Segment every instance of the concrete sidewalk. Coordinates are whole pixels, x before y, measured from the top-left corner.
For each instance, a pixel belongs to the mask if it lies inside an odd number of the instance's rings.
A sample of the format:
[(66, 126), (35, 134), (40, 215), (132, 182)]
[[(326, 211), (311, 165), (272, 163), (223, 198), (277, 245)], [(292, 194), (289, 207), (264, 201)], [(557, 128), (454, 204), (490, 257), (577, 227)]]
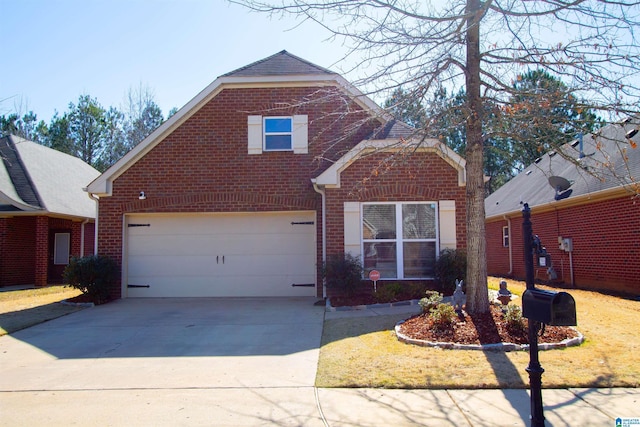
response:
[[(385, 315), (418, 311), (420, 306), (377, 307), (369, 310), (325, 312), (323, 307), (311, 307), (310, 301), (212, 300), (161, 299), (153, 301), (122, 301), (85, 310), (0, 338), (0, 426), (422, 426), (528, 426), (530, 407), (528, 390), (405, 390), (383, 389), (316, 389), (314, 385), (323, 318)], [(566, 389), (542, 390), (547, 426), (615, 426), (615, 418), (640, 417), (640, 389)], [(297, 337), (284, 347), (280, 338), (292, 333)]]
[[(173, 388), (93, 390), (37, 390), (14, 392), (0, 392), (0, 425), (5, 426), (272, 426), (485, 426), (530, 426), (528, 394), (526, 390), (399, 390), (373, 389), (318, 389), (310, 387), (185, 388)], [(547, 426), (615, 426), (615, 418), (638, 417), (640, 392), (636, 389), (572, 389), (568, 390), (543, 390)]]

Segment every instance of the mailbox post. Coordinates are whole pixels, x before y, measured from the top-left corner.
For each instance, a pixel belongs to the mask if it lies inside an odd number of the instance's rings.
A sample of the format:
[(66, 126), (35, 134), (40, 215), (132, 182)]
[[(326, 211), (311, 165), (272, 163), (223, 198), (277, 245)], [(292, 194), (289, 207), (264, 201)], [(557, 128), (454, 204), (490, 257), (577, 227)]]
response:
[[(541, 378), (544, 371), (539, 361), (538, 352), (538, 332), (541, 324), (533, 319), (528, 319), (528, 335), (530, 347), (529, 349), (530, 359), (528, 367), (526, 369), (529, 375), (530, 385), (531, 427), (544, 427), (544, 417), (541, 388), (542, 384)], [(527, 292), (535, 290), (533, 256), (533, 239), (532, 226), (530, 218), (530, 208), (526, 202), (523, 209), (523, 223), (522, 228), (523, 234), (525, 275)]]
[[(555, 292), (536, 289), (534, 281), (534, 265), (533, 260), (534, 252), (539, 256), (541, 247), (538, 237), (534, 245), (529, 205), (525, 203), (523, 210), (523, 238), (526, 285), (527, 290), (523, 293), (522, 302), (523, 317), (528, 318), (528, 330), (530, 361), (526, 369), (529, 374), (531, 399), (531, 427), (544, 427), (544, 418), (541, 389), (542, 385), (541, 377), (544, 370), (539, 363), (538, 333), (542, 324), (557, 326), (573, 326), (577, 325), (575, 301), (571, 295), (565, 292)], [(537, 244), (537, 250), (533, 250)]]

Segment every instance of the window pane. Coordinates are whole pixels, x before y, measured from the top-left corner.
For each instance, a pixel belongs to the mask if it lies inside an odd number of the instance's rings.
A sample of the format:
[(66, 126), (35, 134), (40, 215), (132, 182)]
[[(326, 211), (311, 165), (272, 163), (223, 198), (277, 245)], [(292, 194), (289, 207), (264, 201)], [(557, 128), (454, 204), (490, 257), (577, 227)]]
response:
[(291, 135), (265, 135), (265, 150), (290, 150), (292, 147), (291, 139)]
[(366, 274), (373, 269), (380, 271), (381, 278), (397, 278), (397, 269), (396, 246), (396, 242), (364, 242), (364, 266)]
[(70, 233), (55, 233), (54, 242), (54, 265), (66, 265), (69, 263), (70, 245)]
[(436, 258), (436, 247), (435, 242), (406, 242), (403, 244), (404, 258), (404, 278), (418, 278), (433, 277)]
[(396, 239), (396, 226), (395, 205), (388, 204), (390, 205), (364, 205), (363, 210), (363, 239)]
[(292, 126), (292, 122), (291, 118), (265, 118), (265, 132), (270, 133), (282, 133), (291, 132)]
[(406, 204), (402, 206), (403, 224), (403, 239), (436, 239), (436, 213), (435, 204)]

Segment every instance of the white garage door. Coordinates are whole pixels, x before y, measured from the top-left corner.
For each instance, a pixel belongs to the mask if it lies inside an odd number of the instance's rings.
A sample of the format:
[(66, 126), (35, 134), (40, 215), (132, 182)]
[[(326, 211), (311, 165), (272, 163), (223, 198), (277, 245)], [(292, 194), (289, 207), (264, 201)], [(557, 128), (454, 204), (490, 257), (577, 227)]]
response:
[(123, 285), (127, 297), (188, 297), (209, 296), (213, 297), (242, 296), (315, 296), (316, 250), (315, 212), (287, 212), (282, 213), (210, 214), (173, 214), (127, 215), (125, 230), (125, 279)]

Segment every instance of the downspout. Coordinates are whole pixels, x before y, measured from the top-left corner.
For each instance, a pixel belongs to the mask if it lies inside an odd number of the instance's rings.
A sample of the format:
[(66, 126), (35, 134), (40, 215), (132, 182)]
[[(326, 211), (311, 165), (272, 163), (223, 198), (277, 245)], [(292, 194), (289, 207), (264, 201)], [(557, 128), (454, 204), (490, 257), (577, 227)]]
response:
[[(316, 179), (311, 179), (315, 191), (322, 195), (322, 208), (321, 206), (322, 214), (321, 213), (322, 220), (322, 258), (323, 266), (326, 262), (326, 195), (324, 189), (320, 189), (315, 180)], [(322, 285), (323, 299), (327, 299), (326, 286), (325, 280), (323, 276), (322, 281)]]
[(509, 270), (507, 274), (509, 276), (511, 276), (513, 272), (513, 268), (512, 239), (512, 233), (511, 220), (508, 216), (504, 215), (503, 214), (503, 219), (507, 221), (509, 245), (508, 249), (509, 257)]
[(97, 197), (92, 193), (89, 192), (87, 193), (89, 198), (95, 201), (96, 209), (95, 221), (94, 234), (94, 255), (98, 255), (98, 229), (99, 207), (99, 198)]

